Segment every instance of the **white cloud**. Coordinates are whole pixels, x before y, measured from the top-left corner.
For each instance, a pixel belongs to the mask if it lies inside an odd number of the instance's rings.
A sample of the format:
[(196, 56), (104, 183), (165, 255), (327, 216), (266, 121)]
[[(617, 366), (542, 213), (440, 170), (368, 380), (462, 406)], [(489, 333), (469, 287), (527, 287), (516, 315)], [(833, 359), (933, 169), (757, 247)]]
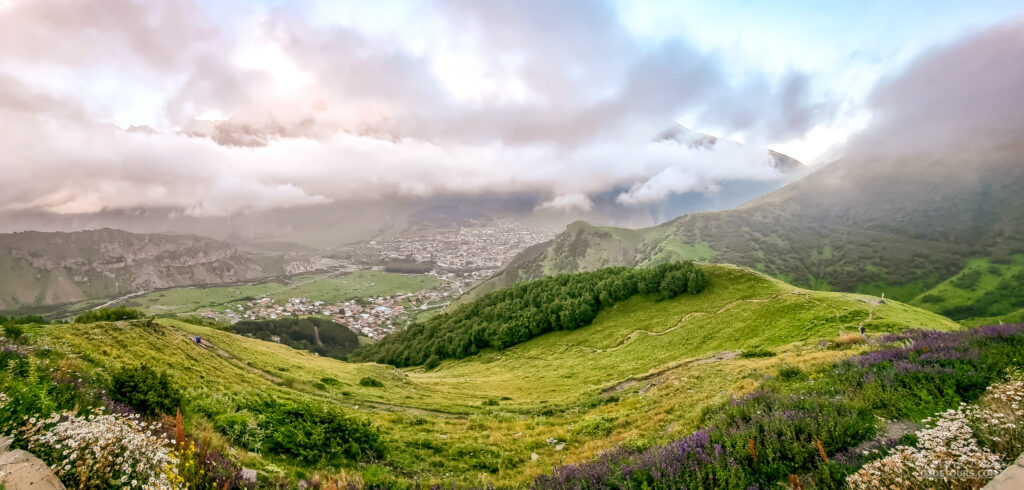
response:
[(584, 193), (579, 193), (564, 194), (556, 196), (550, 200), (539, 205), (537, 209), (548, 209), (562, 211), (590, 211), (594, 205), (590, 198)]
[[(629, 190), (618, 195), (616, 199), (619, 203), (629, 205), (647, 204), (660, 201), (674, 194), (689, 192), (713, 193), (718, 190), (720, 182), (739, 179), (745, 179), (766, 181), (782, 179), (782, 175), (773, 165), (773, 160), (767, 151), (756, 147), (720, 142), (707, 149), (693, 149), (685, 152), (680, 160), (662, 168), (649, 178), (632, 186)], [(666, 143), (661, 146), (674, 146)]]
[[(578, 0), (485, 3), (443, 0), (424, 12), (438, 28), (418, 34), (435, 36), (414, 50), (402, 38), (363, 32), (352, 26), (328, 25), (285, 8), (221, 19), (199, 5), (167, 0), (119, 1), (100, 9), (50, 0), (14, 4), (0, 13), (0, 125), (7, 129), (0, 134), (0, 167), (9, 191), (0, 196), (0, 209), (41, 210), (67, 214), (142, 207), (170, 207), (195, 215), (220, 215), (341, 200), (497, 192), (529, 192), (554, 197), (543, 207), (586, 210), (593, 206), (587, 195), (632, 186), (619, 202), (647, 202), (686, 190), (709, 189), (723, 179), (778, 178), (739, 150), (704, 152), (649, 141), (681, 113), (693, 114), (694, 123), (775, 137), (799, 136), (829, 115), (829, 105), (810, 96), (810, 79), (796, 72), (776, 77), (753, 70), (738, 79), (724, 74), (723, 61), (677, 37), (652, 43), (636, 41), (608, 4)], [(154, 127), (156, 131), (120, 131), (112, 124)]]

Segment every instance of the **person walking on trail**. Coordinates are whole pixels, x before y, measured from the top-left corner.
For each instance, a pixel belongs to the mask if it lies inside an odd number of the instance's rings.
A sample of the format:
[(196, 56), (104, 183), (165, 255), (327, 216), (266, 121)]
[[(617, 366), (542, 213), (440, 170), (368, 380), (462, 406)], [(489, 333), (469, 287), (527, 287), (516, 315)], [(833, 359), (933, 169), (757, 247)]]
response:
[(859, 332), (862, 336), (866, 336), (866, 329), (863, 323), (859, 325)]
[(197, 335), (194, 339), (197, 345), (198, 345), (202, 346), (203, 344), (201, 337)]

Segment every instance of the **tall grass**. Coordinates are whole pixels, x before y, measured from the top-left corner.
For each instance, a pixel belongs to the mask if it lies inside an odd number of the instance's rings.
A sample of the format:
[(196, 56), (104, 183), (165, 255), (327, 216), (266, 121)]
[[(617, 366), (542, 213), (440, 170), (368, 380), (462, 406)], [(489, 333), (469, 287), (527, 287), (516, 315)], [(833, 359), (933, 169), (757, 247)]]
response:
[[(866, 462), (850, 449), (879, 435), (878, 417), (915, 421), (977, 399), (1010, 368), (1024, 366), (1024, 324), (981, 327), (961, 332), (912, 331), (881, 337), (884, 348), (798, 376), (786, 374), (765, 382), (759, 391), (706, 409), (700, 420), (703, 428), (668, 445), (641, 451), (619, 448), (591, 462), (557, 467), (552, 474), (535, 479), (537, 489), (657, 488), (743, 488), (774, 485), (796, 475), (801, 483), (816, 488), (845, 488), (845, 478)], [(838, 461), (828, 456), (841, 453), (847, 456)]]

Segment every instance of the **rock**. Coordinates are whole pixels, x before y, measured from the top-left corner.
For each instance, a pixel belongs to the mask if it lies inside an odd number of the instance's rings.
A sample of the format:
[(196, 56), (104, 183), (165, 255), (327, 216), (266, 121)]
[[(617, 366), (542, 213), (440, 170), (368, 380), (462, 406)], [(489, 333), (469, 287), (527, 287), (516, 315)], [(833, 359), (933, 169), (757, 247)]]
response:
[(298, 481), (297, 484), (299, 490), (306, 490), (309, 486), (309, 485), (307, 481), (303, 479)]
[(243, 483), (250, 483), (254, 484), (257, 483), (257, 471), (254, 469), (243, 468), (239, 471), (239, 477)]
[(554, 448), (555, 451), (560, 451), (564, 448), (564, 444), (557, 444)]
[(531, 457), (530, 455), (531, 461), (535, 461), (539, 459), (540, 456), (536, 453), (531, 453)]
[[(46, 464), (28, 452), (19, 450), (0, 453), (0, 484), (6, 490), (65, 490), (64, 486)], [(10, 442), (3, 437), (0, 441), (0, 447), (7, 448)]]

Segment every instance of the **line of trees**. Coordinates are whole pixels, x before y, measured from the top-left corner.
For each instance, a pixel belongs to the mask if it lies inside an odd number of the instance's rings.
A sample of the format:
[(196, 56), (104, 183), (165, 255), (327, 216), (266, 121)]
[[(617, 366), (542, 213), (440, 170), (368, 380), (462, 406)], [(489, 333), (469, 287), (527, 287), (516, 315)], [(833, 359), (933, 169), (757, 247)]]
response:
[(358, 336), (346, 326), (327, 319), (315, 317), (303, 317), (253, 321), (239, 321), (231, 327), (234, 332), (255, 337), (264, 340), (277, 340), (271, 338), (278, 337), (281, 343), (297, 349), (307, 350), (322, 355), (341, 359), (359, 346)]
[(601, 309), (636, 295), (655, 295), (664, 300), (686, 293), (698, 293), (706, 288), (709, 276), (700, 268), (689, 262), (673, 262), (649, 268), (612, 267), (584, 273), (560, 275), (522, 283), (486, 295), (449, 313), (444, 313), (408, 327), (354, 353), (352, 359), (385, 363), (401, 367), (426, 364), (430, 369), (443, 359), (468, 357), (486, 348), (504, 349), (551, 331), (571, 330), (590, 324)]
[(36, 315), (24, 315), (26, 316), (14, 317), (10, 317), (0, 316), (0, 326), (15, 325), (40, 324), (46, 324), (51, 323), (43, 317)]
[(75, 317), (74, 322), (80, 324), (102, 322), (112, 322), (138, 319), (146, 316), (143, 311), (121, 305), (113, 308), (101, 308), (87, 311)]

